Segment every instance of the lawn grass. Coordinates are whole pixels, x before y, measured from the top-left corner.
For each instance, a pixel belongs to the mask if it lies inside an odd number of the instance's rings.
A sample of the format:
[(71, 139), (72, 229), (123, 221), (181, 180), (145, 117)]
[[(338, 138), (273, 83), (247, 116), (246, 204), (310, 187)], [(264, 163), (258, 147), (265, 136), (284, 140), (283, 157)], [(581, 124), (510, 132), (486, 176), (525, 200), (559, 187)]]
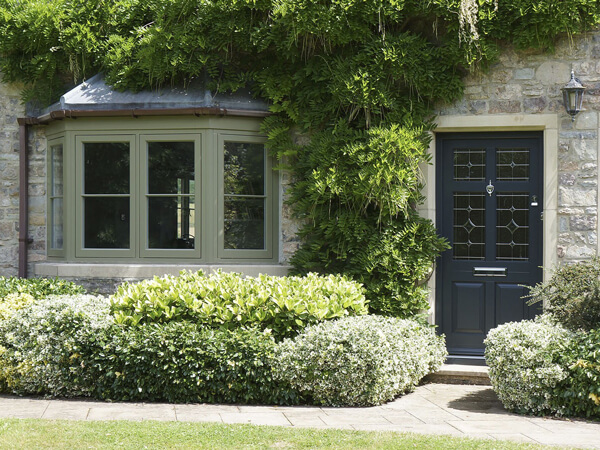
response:
[(106, 448), (215, 449), (314, 449), (318, 448), (343, 449), (515, 449), (540, 449), (548, 447), (505, 441), (496, 441), (388, 432), (371, 432), (325, 429), (292, 428), (265, 426), (216, 424), (212, 423), (105, 421), (58, 421), (34, 419), (0, 419), (0, 448), (21, 449), (102, 449)]

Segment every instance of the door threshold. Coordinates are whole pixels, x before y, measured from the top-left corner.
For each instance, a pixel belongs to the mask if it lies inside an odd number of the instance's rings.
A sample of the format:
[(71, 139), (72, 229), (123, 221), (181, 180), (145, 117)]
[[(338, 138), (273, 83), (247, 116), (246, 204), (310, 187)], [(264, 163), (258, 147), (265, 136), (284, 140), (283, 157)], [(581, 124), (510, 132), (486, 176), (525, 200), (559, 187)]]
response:
[(486, 362), (484, 356), (462, 355), (448, 355), (445, 362), (447, 364), (473, 365), (476, 366), (485, 366)]

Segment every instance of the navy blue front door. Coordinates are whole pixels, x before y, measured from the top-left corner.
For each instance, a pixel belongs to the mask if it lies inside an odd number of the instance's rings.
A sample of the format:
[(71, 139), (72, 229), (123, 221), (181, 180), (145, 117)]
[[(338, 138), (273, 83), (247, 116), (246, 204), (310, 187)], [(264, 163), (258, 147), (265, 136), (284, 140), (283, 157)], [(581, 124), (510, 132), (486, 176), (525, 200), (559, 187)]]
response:
[(530, 286), (542, 280), (542, 258), (543, 152), (541, 132), (487, 133), (437, 134), (437, 173), (438, 187), (437, 198), (438, 224), (441, 234), (449, 240), (451, 249), (443, 253), (438, 269), (436, 318), (441, 331), (446, 335), (448, 350), (451, 355), (481, 356), (484, 350), (483, 341), (489, 330), (502, 323), (532, 318), (539, 308), (528, 307), (523, 297), (528, 291), (526, 285)]

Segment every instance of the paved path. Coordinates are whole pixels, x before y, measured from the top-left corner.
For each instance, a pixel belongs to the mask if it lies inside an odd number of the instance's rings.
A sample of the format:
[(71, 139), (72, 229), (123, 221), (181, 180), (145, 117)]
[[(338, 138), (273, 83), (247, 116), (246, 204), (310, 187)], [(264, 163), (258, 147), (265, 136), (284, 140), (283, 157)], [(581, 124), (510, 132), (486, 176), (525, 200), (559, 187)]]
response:
[(409, 432), (495, 439), (502, 439), (545, 444), (591, 448), (600, 448), (600, 423), (520, 416), (506, 412), (489, 386), (456, 385), (432, 383), (420, 386), (413, 392), (381, 407), (357, 408), (290, 407), (187, 404), (108, 403), (78, 400), (53, 400), (0, 396), (0, 417), (81, 420), (149, 420), (234, 423), (246, 423), (265, 425)]

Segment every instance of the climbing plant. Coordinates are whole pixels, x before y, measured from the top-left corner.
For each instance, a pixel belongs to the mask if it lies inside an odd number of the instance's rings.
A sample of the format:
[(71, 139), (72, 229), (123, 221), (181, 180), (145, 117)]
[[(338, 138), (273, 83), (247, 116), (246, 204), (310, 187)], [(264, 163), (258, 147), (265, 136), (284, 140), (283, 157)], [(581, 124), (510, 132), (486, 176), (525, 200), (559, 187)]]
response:
[(74, 83), (102, 70), (108, 83), (119, 89), (138, 90), (171, 84), (186, 85), (197, 78), (208, 79), (214, 91), (233, 91), (245, 85), (270, 102), (272, 115), (262, 124), (274, 156), (292, 172), (294, 182), (289, 191), (290, 203), (301, 224), (302, 243), (292, 261), (296, 272), (344, 272), (365, 284), (373, 310), (405, 317), (428, 307), (423, 285), (436, 255), (446, 247), (429, 221), (417, 217), (416, 206), (422, 201), (420, 167), (428, 161), (427, 150), (435, 105), (461, 97), (463, 76), (470, 71), (485, 69), (504, 45), (550, 49), (558, 35), (581, 32), (599, 24), (599, 2), (595, 0), (395, 0), (0, 0), (0, 67), (5, 81), (24, 83), (24, 99), (48, 104)]

